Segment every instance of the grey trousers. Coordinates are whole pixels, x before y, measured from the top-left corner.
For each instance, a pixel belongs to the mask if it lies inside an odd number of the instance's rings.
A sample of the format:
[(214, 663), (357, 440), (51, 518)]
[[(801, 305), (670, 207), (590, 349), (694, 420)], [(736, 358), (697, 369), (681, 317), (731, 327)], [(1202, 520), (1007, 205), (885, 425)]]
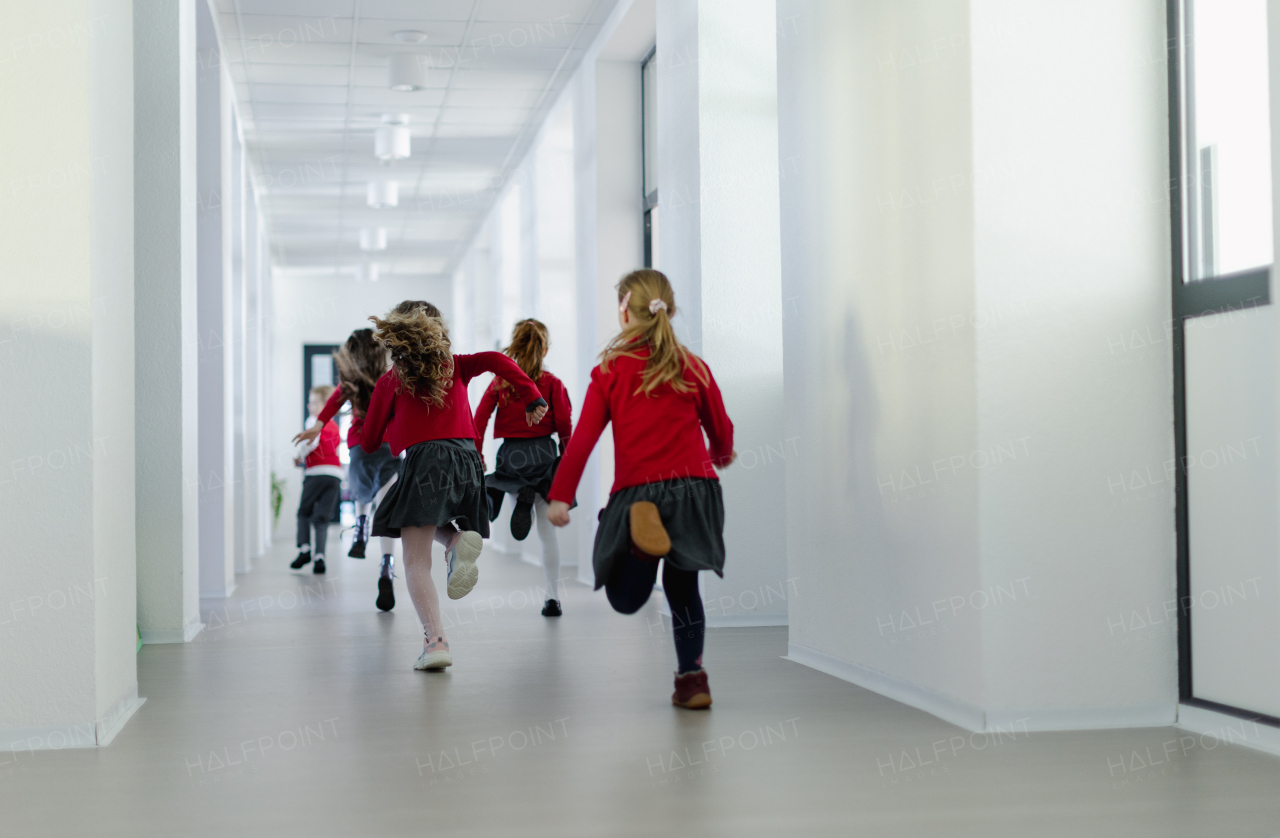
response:
[(311, 528), (315, 528), (315, 543), (312, 548), (316, 555), (324, 555), (327, 541), (327, 527), (340, 500), (341, 480), (333, 475), (311, 475), (304, 477), (301, 499), (297, 514), (297, 546), (302, 547), (311, 544)]

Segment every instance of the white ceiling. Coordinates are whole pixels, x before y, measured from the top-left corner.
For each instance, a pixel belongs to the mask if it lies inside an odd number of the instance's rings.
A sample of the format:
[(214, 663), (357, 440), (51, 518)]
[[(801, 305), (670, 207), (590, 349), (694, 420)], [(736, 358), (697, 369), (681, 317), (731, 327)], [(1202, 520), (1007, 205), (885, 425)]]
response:
[[(275, 271), (289, 276), (352, 274), (363, 260), (376, 262), (382, 276), (441, 278), (450, 274), (548, 111), (617, 0), (211, 0), (223, 55), (233, 81), (250, 165), (261, 191)], [(374, 132), (386, 112), (411, 115), (412, 157), (384, 166), (373, 157)], [(427, 88), (406, 93), (388, 89), (388, 57), (398, 51), (428, 56)], [(369, 180), (397, 180), (401, 201), (396, 209), (369, 209), (365, 201)], [(359, 250), (360, 227), (387, 227), (389, 248), (373, 255)], [(426, 41), (406, 44), (393, 37), (398, 29), (427, 32)]]

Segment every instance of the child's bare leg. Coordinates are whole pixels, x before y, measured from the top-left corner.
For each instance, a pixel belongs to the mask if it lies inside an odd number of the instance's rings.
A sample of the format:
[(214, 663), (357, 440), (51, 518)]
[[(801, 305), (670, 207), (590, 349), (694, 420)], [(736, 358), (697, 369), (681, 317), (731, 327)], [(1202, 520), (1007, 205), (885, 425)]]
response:
[(406, 527), (401, 530), (403, 561), (407, 587), (416, 610), (424, 628), (427, 646), (438, 642), (447, 648), (447, 643), (444, 638), (438, 593), (431, 576), (432, 560), (431, 556), (432, 542), (437, 536), (438, 527)]
[(442, 545), (447, 549), (453, 545), (460, 533), (451, 523), (447, 523), (435, 528), (434, 540)]

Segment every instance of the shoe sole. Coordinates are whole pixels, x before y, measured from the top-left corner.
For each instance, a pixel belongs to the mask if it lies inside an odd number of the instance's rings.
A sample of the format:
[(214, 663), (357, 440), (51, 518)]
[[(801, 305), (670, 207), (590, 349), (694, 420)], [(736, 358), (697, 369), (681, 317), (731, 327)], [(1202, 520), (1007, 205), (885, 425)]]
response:
[[(362, 559), (366, 558), (364, 546), (364, 543), (355, 543), (347, 555), (351, 558)], [(357, 550), (357, 544), (358, 544), (359, 548)]]
[(670, 538), (662, 522), (656, 505), (647, 501), (632, 503), (629, 511), (631, 540), (634, 546), (644, 554), (655, 559), (665, 557), (671, 550)]
[(532, 523), (532, 504), (518, 502), (511, 516), (510, 527), (512, 536), (518, 541), (523, 541), (529, 534)]
[(379, 593), (376, 602), (376, 607), (383, 611), (389, 611), (393, 609), (395, 604), (394, 587), (392, 580), (385, 577), (381, 577), (378, 582)]
[(428, 671), (441, 670), (452, 665), (452, 659), (450, 653), (446, 651), (437, 651), (429, 655), (415, 663), (414, 669), (420, 671)]
[(455, 556), (453, 571), (449, 576), (447, 590), (449, 598), (456, 600), (466, 596), (475, 586), (478, 580), (478, 569), (475, 563), (483, 548), (483, 538), (475, 531), (467, 531), (462, 533), (454, 548)]
[(682, 703), (678, 701), (673, 697), (672, 700), (673, 705), (687, 709), (691, 709), (696, 710), (709, 708), (712, 703), (712, 699), (709, 693), (700, 693), (693, 696), (687, 701)]

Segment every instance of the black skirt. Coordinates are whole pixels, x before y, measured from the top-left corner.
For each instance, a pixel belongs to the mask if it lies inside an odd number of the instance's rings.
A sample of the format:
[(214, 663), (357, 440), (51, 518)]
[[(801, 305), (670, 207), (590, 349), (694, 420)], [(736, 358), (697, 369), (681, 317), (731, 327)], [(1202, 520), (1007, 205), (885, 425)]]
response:
[(375, 512), (371, 535), (399, 538), (403, 527), (439, 526), (453, 521), (459, 529), (479, 532), (485, 538), (490, 537), (482, 462), (473, 439), (441, 439), (421, 442), (409, 448), (400, 462), (398, 477)]
[(486, 487), (503, 493), (518, 494), (521, 489), (527, 486), (533, 487), (545, 498), (550, 489), (559, 460), (559, 451), (557, 442), (550, 435), (536, 438), (505, 438), (497, 453), (495, 472), (486, 476)]
[(664, 560), (677, 569), (688, 571), (710, 570), (722, 576), (725, 557), (723, 538), (724, 510), (720, 481), (709, 478), (682, 478), (623, 488), (611, 494), (607, 505), (601, 512), (594, 544), (593, 561), (596, 590), (604, 586), (615, 561), (630, 551), (629, 512), (632, 503), (648, 500), (655, 504), (672, 543), (671, 551)]

